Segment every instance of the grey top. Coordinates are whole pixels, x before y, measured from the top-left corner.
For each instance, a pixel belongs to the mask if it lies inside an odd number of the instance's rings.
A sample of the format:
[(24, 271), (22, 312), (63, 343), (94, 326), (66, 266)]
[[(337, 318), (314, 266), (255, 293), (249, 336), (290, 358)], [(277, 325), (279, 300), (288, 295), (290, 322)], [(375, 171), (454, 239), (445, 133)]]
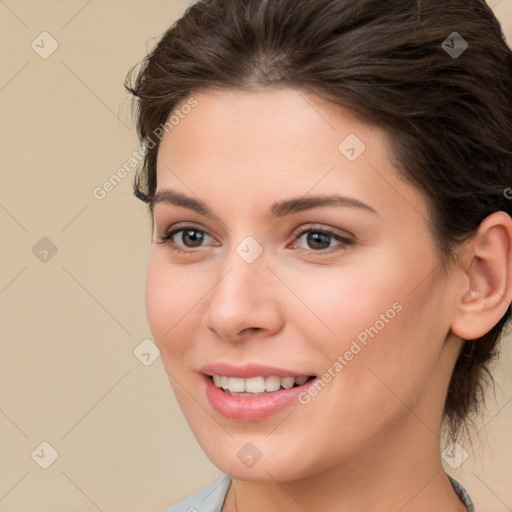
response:
[[(222, 507), (231, 484), (232, 479), (224, 474), (222, 477), (210, 485), (199, 490), (163, 512), (221, 512)], [(455, 491), (466, 507), (468, 512), (475, 512), (473, 504), (467, 492), (458, 482), (448, 475), (448, 477)]]

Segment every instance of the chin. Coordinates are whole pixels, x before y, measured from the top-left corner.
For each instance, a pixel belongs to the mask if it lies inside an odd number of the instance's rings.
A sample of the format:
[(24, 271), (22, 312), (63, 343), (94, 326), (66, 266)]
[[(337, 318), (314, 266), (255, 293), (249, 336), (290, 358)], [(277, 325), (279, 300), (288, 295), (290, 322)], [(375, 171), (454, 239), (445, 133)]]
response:
[[(250, 436), (230, 438), (228, 442), (219, 443), (214, 446), (208, 446), (202, 445), (203, 450), (211, 462), (221, 471), (234, 479), (250, 481), (269, 482), (285, 482), (297, 480), (311, 476), (311, 470), (315, 465), (312, 461), (308, 461), (295, 448), (291, 447), (290, 453), (286, 454), (278, 447), (272, 443), (259, 442), (256, 437), (252, 442)], [(266, 449), (265, 444), (269, 445)]]

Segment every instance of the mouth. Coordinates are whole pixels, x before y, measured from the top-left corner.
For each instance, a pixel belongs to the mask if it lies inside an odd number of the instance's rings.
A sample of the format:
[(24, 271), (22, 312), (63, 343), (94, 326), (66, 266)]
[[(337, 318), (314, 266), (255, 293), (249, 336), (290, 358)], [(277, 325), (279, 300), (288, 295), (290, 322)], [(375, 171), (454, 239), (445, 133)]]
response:
[(236, 365), (226, 362), (220, 361), (206, 365), (199, 369), (204, 387), (203, 390), (209, 403), (216, 412), (229, 419), (239, 421), (259, 421), (274, 415), (289, 407), (303, 407), (299, 397), (318, 381), (318, 378), (303, 367), (297, 371), (290, 368), (279, 367), (259, 362), (247, 363), (243, 365)]
[(276, 375), (258, 376), (247, 378), (235, 377), (231, 377), (220, 375), (206, 375), (216, 387), (228, 395), (243, 397), (255, 397), (303, 386), (317, 377), (305, 375), (296, 377), (291, 376), (281, 377)]

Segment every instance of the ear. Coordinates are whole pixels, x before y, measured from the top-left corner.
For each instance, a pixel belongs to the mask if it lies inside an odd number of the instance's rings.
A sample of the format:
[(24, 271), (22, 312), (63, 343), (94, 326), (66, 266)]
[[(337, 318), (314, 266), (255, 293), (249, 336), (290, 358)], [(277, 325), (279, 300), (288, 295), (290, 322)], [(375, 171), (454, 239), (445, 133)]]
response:
[(453, 333), (463, 339), (476, 339), (488, 333), (498, 322), (505, 313), (511, 302), (512, 297), (512, 220), (510, 216), (501, 210), (492, 214), (482, 221), (475, 235), (468, 243), (468, 250), (464, 257), (464, 269), (466, 276), (456, 308), (451, 327)]

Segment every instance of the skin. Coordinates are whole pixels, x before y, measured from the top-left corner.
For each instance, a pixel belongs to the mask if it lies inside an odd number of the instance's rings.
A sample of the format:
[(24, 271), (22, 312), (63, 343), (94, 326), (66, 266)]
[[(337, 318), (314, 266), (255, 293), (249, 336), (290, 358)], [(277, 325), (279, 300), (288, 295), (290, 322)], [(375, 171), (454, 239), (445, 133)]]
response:
[[(330, 511), (465, 511), (443, 471), (439, 447), (443, 405), (451, 372), (462, 345), (461, 336), (472, 338), (487, 332), (505, 312), (511, 296), (510, 244), (512, 220), (501, 211), (487, 218), (476, 235), (460, 249), (458, 264), (447, 274), (441, 269), (428, 222), (428, 209), (422, 193), (401, 179), (392, 163), (389, 144), (382, 130), (357, 121), (348, 112), (314, 96), (290, 88), (249, 91), (201, 91), (194, 95), (199, 104), (162, 139), (158, 154), (157, 175), (158, 190), (170, 188), (205, 202), (215, 215), (212, 219), (188, 209), (163, 202), (154, 205), (154, 236), (147, 273), (146, 302), (149, 324), (178, 401), (198, 442), (214, 465), (234, 479), (222, 510), (228, 512), (325, 510)], [(216, 362), (269, 364), (320, 377), (348, 349), (358, 334), (376, 323), (395, 302), (403, 307), (308, 404), (294, 403), (271, 417), (249, 422), (227, 419), (214, 410), (203, 391), (199, 370), (203, 364)], [(326, 206), (294, 213), (279, 219), (268, 216), (271, 203), (294, 197), (328, 194), (335, 192), (366, 202), (377, 213), (349, 206)], [(204, 231), (203, 245), (196, 247), (187, 230), (175, 234), (172, 241), (187, 253), (177, 253), (155, 240), (180, 222)], [(330, 229), (354, 242), (346, 245), (331, 237), (318, 249), (305, 234), (297, 238), (292, 234), (297, 228)], [(367, 147), (352, 163), (337, 148), (349, 134), (355, 134)], [(264, 249), (252, 264), (241, 258), (235, 248), (249, 235)], [(260, 460), (248, 469), (236, 454), (249, 441), (263, 454)]]

